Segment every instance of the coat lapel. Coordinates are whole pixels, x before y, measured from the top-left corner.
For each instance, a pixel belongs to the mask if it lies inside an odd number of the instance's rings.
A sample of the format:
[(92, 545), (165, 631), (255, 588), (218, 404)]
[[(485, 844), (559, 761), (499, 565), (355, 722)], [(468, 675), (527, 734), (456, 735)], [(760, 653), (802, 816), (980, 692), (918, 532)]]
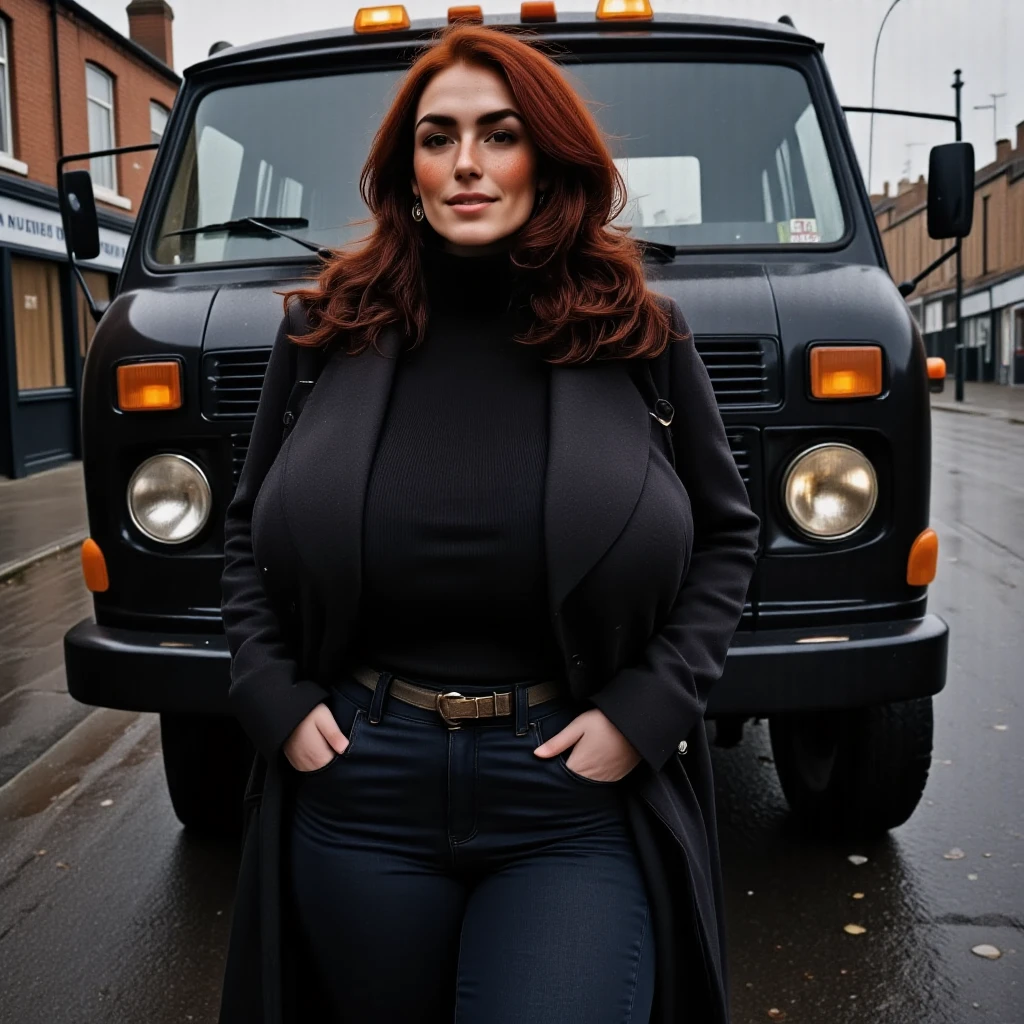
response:
[[(623, 361), (607, 360), (580, 366), (551, 366), (549, 396), (549, 436), (543, 514), (550, 616), (555, 616), (569, 594), (621, 534), (639, 498), (648, 467), (651, 416)], [(331, 567), (350, 583), (344, 589), (346, 605), (334, 621), (355, 621), (362, 584), (361, 549), (365, 495), (402, 344), (401, 332), (394, 326), (383, 331), (377, 344), (354, 358), (338, 352), (328, 363), (321, 377), (332, 377), (313, 391), (302, 419), (312, 414), (345, 442), (321, 447), (343, 462), (339, 470), (347, 485), (336, 496), (337, 506), (329, 510), (332, 536), (344, 539), (344, 549)], [(330, 405), (318, 409), (317, 396)]]
[(648, 467), (651, 416), (623, 361), (602, 361), (580, 366), (551, 366), (549, 441), (544, 503), (544, 528), (548, 575), (548, 596), (552, 616), (559, 612), (566, 597), (611, 546), (625, 526), (639, 498)]

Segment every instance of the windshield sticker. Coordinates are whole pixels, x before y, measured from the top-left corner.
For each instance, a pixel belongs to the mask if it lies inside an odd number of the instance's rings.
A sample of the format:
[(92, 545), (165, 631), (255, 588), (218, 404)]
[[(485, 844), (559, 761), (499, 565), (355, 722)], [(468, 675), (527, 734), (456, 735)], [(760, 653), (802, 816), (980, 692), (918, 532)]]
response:
[(816, 218), (795, 218), (777, 223), (779, 241), (783, 243), (817, 243), (821, 241), (817, 226)]

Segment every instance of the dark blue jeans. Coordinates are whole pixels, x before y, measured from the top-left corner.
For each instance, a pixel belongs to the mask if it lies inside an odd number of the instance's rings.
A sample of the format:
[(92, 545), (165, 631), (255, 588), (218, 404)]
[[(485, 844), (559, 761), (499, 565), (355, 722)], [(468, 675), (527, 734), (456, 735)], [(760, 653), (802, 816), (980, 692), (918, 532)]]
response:
[[(436, 713), (375, 695), (348, 677), (334, 687), (328, 704), (351, 744), (323, 768), (297, 775), (289, 873), (298, 916), (339, 1020), (351, 1024), (648, 1024), (654, 984), (654, 947), (646, 892), (622, 802), (628, 779), (615, 783), (593, 782), (568, 770), (564, 754), (545, 761), (532, 752), (582, 710), (566, 697), (529, 708), (520, 696), (514, 719), (481, 720), (450, 731)], [(483, 687), (459, 687), (464, 695), (489, 692)]]

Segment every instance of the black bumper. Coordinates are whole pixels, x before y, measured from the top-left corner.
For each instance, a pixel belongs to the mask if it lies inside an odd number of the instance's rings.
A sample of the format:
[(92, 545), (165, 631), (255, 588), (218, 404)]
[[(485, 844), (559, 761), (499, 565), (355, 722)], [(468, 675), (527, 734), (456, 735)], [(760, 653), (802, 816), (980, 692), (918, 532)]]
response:
[[(843, 627), (736, 632), (722, 678), (713, 686), (708, 714), (762, 715), (783, 711), (858, 707), (933, 695), (945, 685), (948, 636), (947, 624), (935, 614), (918, 619)], [(230, 656), (224, 635), (156, 634), (98, 626), (88, 619), (73, 627), (65, 636), (64, 646), (69, 693), (82, 703), (128, 710), (227, 714)], [(823, 636), (848, 638), (822, 641)]]
[(853, 708), (930, 696), (945, 686), (949, 627), (938, 615), (927, 615), (922, 618), (843, 626), (757, 631), (735, 634), (722, 677), (711, 690), (708, 715), (736, 714), (750, 716), (787, 711)]

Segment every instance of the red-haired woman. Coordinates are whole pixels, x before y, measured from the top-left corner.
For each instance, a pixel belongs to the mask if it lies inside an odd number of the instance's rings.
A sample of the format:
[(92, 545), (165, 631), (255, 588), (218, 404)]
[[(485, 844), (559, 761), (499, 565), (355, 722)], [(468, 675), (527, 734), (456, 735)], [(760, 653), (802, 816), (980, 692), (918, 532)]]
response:
[[(223, 617), (232, 652), (231, 705), (268, 765), (259, 835), (243, 856), (221, 1021), (367, 1024), (547, 1024), (727, 1020), (713, 795), (703, 713), (709, 687), (721, 673), (754, 567), (758, 525), (730, 450), (711, 386), (679, 308), (646, 290), (638, 245), (609, 226), (623, 204), (622, 183), (594, 121), (552, 60), (507, 32), (464, 26), (449, 30), (413, 64), (375, 138), (360, 185), (376, 225), (361, 248), (337, 253), (312, 288), (289, 294), (236, 496), (226, 517)], [(294, 428), (281, 440), (299, 346), (323, 351), (323, 365)], [(658, 356), (666, 383), (656, 415), (650, 360)]]

